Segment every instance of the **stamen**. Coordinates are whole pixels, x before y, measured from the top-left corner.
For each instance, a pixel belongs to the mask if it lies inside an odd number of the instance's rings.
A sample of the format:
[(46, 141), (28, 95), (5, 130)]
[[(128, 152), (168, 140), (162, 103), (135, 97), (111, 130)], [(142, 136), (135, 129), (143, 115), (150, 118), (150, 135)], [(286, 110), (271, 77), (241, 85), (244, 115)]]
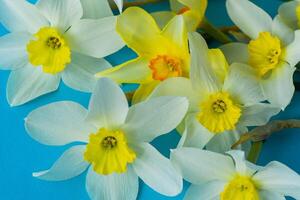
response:
[(150, 61), (149, 66), (149, 67), (152, 71), (152, 77), (154, 80), (158, 80), (162, 81), (168, 78), (173, 77), (177, 77), (182, 75), (182, 64), (181, 60), (175, 57), (170, 56), (166, 55), (158, 55), (158, 56)]
[(59, 38), (55, 37), (51, 36), (53, 37), (50, 37), (47, 41), (47, 46), (48, 46), (53, 49), (57, 49), (61, 47), (62, 45), (62, 44)]
[(113, 136), (109, 136), (105, 137), (102, 141), (102, 143), (101, 143), (104, 148), (111, 149), (117, 146), (117, 139)]
[(214, 112), (219, 113), (223, 113), (227, 110), (227, 106), (225, 102), (222, 100), (218, 99), (217, 101), (213, 103), (212, 108), (214, 111)]

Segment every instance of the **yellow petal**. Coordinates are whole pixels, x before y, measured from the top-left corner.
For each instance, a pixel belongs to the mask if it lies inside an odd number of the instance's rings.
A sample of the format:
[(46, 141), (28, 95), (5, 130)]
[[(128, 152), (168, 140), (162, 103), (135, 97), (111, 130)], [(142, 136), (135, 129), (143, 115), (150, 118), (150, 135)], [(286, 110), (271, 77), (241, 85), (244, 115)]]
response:
[(120, 35), (127, 45), (129, 47), (135, 51), (138, 55), (147, 57), (151, 57), (155, 54), (152, 53), (157, 51), (165, 46), (161, 44), (163, 39), (161, 35), (161, 31), (152, 16), (148, 13), (142, 9), (137, 7), (130, 7), (123, 12), (123, 14), (118, 17), (117, 21), (116, 30)]
[(136, 104), (147, 99), (147, 98), (153, 91), (160, 82), (161, 81), (152, 81), (151, 83), (145, 84), (141, 84), (134, 94), (132, 101), (132, 104)]
[(216, 74), (221, 81), (222, 83), (227, 75), (229, 66), (226, 59), (224, 55), (220, 49), (210, 49), (208, 52), (210, 62), (213, 69)]
[(184, 18), (187, 25), (187, 28), (189, 32), (193, 31), (197, 31), (196, 30), (201, 23), (205, 14), (205, 12), (207, 8), (207, 0), (177, 0), (180, 2), (188, 8), (189, 8), (189, 11), (183, 13)]
[(120, 65), (100, 72), (95, 75), (99, 78), (104, 77), (110, 78), (112, 79), (118, 83), (137, 83), (141, 84), (148, 83), (153, 80), (152, 77), (152, 73), (149, 67), (148, 66), (149, 61), (146, 60), (141, 58), (137, 58), (129, 61)]

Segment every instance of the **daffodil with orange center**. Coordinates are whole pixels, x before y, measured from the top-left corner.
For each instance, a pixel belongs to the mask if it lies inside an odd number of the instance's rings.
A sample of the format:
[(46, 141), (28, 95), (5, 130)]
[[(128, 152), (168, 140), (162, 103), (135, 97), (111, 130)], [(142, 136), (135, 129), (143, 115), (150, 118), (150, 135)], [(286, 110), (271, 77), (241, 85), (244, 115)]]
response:
[(278, 113), (281, 109), (266, 103), (261, 103), (265, 98), (256, 77), (256, 71), (247, 65), (237, 63), (229, 65), (220, 49), (208, 49), (206, 42), (200, 34), (192, 32), (189, 36), (189, 40), (191, 55), (191, 64), (190, 79), (183, 77), (174, 77), (160, 83), (150, 96), (149, 99), (160, 96), (184, 96), (188, 98), (190, 103), (188, 112), (185, 119), (178, 128), (179, 132), (183, 135), (178, 146), (204, 148), (223, 153), (231, 149), (231, 145), (239, 138), (241, 133), (247, 132), (247, 126), (256, 126), (265, 124), (274, 115)]
[(137, 53), (138, 57), (113, 68), (100, 72), (95, 76), (100, 77), (109, 77), (119, 83), (136, 83), (141, 84), (139, 88), (136, 92), (133, 98), (133, 102), (136, 103), (146, 98), (159, 83), (173, 77), (189, 77), (190, 61), (190, 57), (188, 47), (187, 32), (185, 26), (184, 20), (182, 16), (178, 16), (173, 19), (161, 30), (156, 23), (152, 16), (142, 9), (137, 7), (130, 7), (121, 14), (118, 18), (116, 27), (117, 31), (123, 39), (127, 46)]
[(170, 160), (161, 155), (150, 143), (155, 138), (172, 130), (182, 121), (188, 108), (188, 100), (183, 97), (161, 97), (129, 106), (125, 95), (120, 87), (110, 79), (102, 78), (97, 83), (91, 98), (88, 110), (77, 103), (68, 101), (57, 102), (44, 106), (33, 111), (29, 114), (25, 121), (26, 130), (32, 138), (46, 145), (65, 145), (71, 143), (75, 145), (66, 150), (50, 169), (34, 173), (33, 176), (43, 180), (53, 181), (66, 180), (81, 174), (88, 169), (86, 181), (86, 188), (91, 200), (136, 200), (138, 192), (139, 183), (138, 176), (155, 191), (168, 196), (176, 196), (182, 189), (182, 179), (180, 175), (172, 165)]
[(209, 200), (207, 199), (223, 200), (286, 200), (285, 196), (293, 197), (295, 199), (300, 199), (300, 176), (294, 171), (287, 166), (279, 162), (275, 161), (269, 163), (265, 166), (258, 166), (249, 162), (245, 158), (245, 153), (239, 150), (235, 150), (220, 154), (205, 150), (201, 150), (196, 148), (190, 148), (184, 147), (172, 151), (171, 156), (171, 161), (181, 173), (184, 179), (191, 183), (191, 185), (185, 195), (184, 200)]

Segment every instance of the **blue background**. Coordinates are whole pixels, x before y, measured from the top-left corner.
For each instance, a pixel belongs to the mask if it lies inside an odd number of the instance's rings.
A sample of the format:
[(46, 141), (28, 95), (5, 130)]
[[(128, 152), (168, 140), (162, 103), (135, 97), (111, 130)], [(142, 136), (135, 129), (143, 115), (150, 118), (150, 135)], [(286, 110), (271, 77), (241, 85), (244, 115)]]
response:
[[(82, 104), (87, 107), (90, 95), (78, 92), (71, 89), (62, 84), (58, 91), (41, 97), (21, 107), (10, 108), (6, 100), (6, 84), (9, 73), (8, 71), (1, 71), (0, 74), (0, 199), (7, 200), (33, 200), (37, 199), (50, 200), (89, 200), (85, 188), (85, 173), (77, 177), (67, 181), (57, 182), (52, 182), (42, 181), (32, 177), (32, 172), (42, 170), (49, 168), (68, 146), (58, 147), (44, 146), (31, 139), (26, 133), (24, 127), (24, 119), (29, 112), (41, 106), (55, 101), (64, 100), (71, 100)], [(300, 173), (299, 144), (300, 137), (299, 130), (286, 130), (272, 136), (265, 144), (260, 158), (258, 163), (263, 165), (273, 160), (278, 160), (286, 164), (299, 173)], [(232, 25), (226, 13), (224, 0), (209, 0), (209, 7), (207, 13), (208, 19), (218, 26)], [(138, 200), (182, 200), (188, 184), (186, 182), (184, 191), (176, 197), (166, 197), (158, 194), (141, 182)], [(176, 133), (172, 133), (157, 139), (152, 143), (165, 155), (169, 156), (169, 149), (175, 147), (179, 137)], [(276, 117), (280, 119), (299, 118), (300, 114), (300, 94), (296, 92), (291, 104), (283, 113)], [(118, 53), (107, 58), (112, 65), (116, 65), (134, 57), (136, 55), (128, 49), (124, 48)], [(256, 0), (255, 3), (264, 9), (270, 14), (274, 16), (281, 1), (277, 0)], [(161, 10), (168, 8), (168, 3), (164, 3), (157, 5), (145, 6), (148, 11)], [(8, 32), (0, 25), (0, 35), (4, 35)]]

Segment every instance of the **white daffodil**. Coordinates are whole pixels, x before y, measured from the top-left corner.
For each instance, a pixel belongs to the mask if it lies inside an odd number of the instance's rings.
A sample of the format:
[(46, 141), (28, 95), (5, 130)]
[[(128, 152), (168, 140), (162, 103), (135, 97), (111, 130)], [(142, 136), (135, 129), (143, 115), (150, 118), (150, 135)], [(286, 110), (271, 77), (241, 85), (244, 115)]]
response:
[(231, 149), (231, 145), (239, 139), (239, 134), (247, 132), (245, 127), (262, 125), (268, 122), (269, 118), (278, 113), (280, 109), (269, 104), (259, 103), (265, 99), (262, 93), (261, 88), (256, 78), (254, 70), (247, 65), (235, 63), (228, 67), (227, 61), (220, 50), (209, 50), (205, 41), (199, 33), (193, 33), (189, 35), (191, 58), (191, 64), (190, 79), (179, 77), (166, 80), (159, 84), (149, 98), (166, 95), (183, 96), (189, 98), (189, 111), (185, 120), (185, 130), (178, 130), (184, 133), (179, 145), (202, 148), (206, 145), (207, 149), (223, 153)]
[(300, 200), (300, 179), (299, 175), (284, 164), (274, 161), (263, 167), (254, 165), (245, 160), (244, 152), (240, 151), (231, 151), (224, 155), (204, 150), (193, 148), (183, 148), (172, 151), (171, 155), (171, 160), (181, 173), (186, 180), (192, 183), (185, 196), (184, 200), (269, 200), (284, 200), (286, 195)]
[(91, 98), (88, 110), (76, 103), (64, 101), (50, 104), (35, 110), (25, 120), (26, 129), (30, 136), (41, 143), (48, 145), (63, 145), (74, 142), (82, 142), (88, 144), (74, 146), (66, 151), (49, 170), (33, 173), (34, 176), (44, 180), (56, 181), (65, 180), (77, 176), (88, 168), (86, 187), (90, 197), (95, 200), (135, 200), (138, 192), (138, 176), (147, 184), (156, 191), (167, 196), (177, 195), (182, 189), (182, 177), (177, 174), (170, 161), (159, 153), (150, 143), (153, 139), (174, 129), (183, 118), (188, 108), (188, 100), (183, 97), (161, 97), (137, 104), (129, 108), (126, 97), (118, 85), (109, 79), (103, 77), (97, 84)]
[(185, 21), (186, 26), (188, 31), (190, 32), (194, 32), (200, 25), (204, 17), (206, 9), (207, 9), (207, 0), (169, 0), (171, 11), (161, 11), (152, 13), (152, 15), (157, 22), (160, 27), (161, 28), (166, 27), (165, 26), (171, 19), (177, 15), (182, 15)]
[[(7, 83), (7, 98), (9, 103), (13, 106), (21, 105), (41, 95), (48, 93), (57, 89), (61, 78), (69, 86), (77, 90), (90, 92), (96, 83), (96, 79), (92, 76), (100, 70), (111, 68), (110, 64), (103, 59), (97, 59), (108, 55), (122, 48), (124, 45), (121, 39), (115, 31), (115, 27), (116, 17), (113, 16), (100, 19), (81, 19), (83, 15), (83, 9), (80, 0), (39, 0), (35, 6), (26, 1), (22, 0), (0, 0), (0, 21), (11, 33), (0, 38), (0, 69), (5, 69), (12, 70)], [(85, 0), (81, 0), (85, 5), (85, 15), (96, 18), (97, 16), (92, 14), (92, 9), (88, 9), (90, 5)], [(104, 16), (110, 14), (104, 12)]]
[(300, 31), (295, 32), (286, 25), (281, 18), (277, 16), (274, 20), (264, 11), (248, 0), (227, 0), (226, 4), (228, 13), (233, 22), (252, 40), (248, 43), (250, 44), (232, 43), (221, 47), (230, 63), (233, 62), (241, 62), (248, 63), (255, 70), (263, 89), (264, 94), (269, 102), (283, 109), (289, 104), (294, 93), (293, 74), (295, 70), (295, 66), (300, 59)]
[(284, 3), (280, 6), (278, 11), (279, 15), (284, 22), (291, 28), (294, 30), (296, 30), (300, 29), (300, 2), (299, 0), (295, 0), (293, 1), (292, 1)]

